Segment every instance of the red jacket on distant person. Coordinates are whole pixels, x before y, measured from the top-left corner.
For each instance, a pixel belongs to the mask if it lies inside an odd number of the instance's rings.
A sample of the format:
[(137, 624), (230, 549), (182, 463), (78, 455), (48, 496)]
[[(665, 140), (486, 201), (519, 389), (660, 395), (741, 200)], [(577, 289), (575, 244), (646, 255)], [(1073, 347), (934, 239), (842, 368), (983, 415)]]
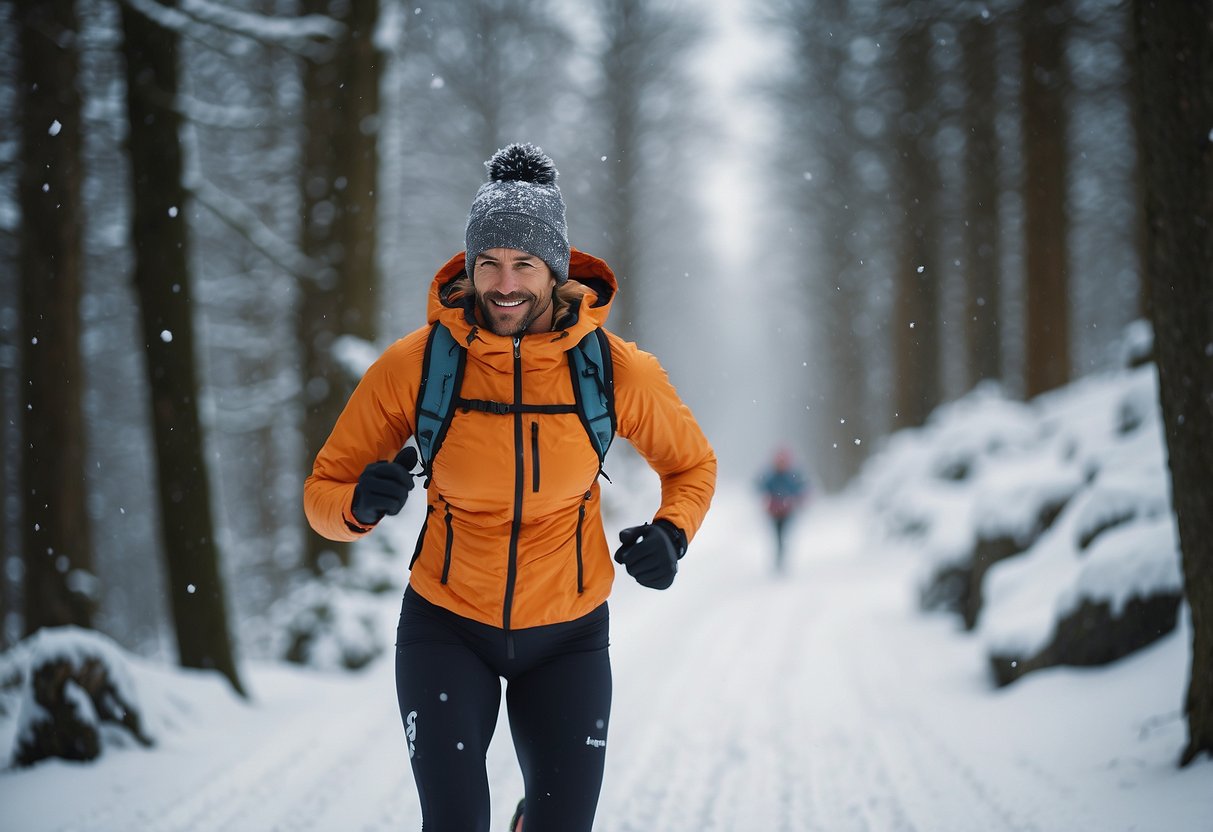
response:
[(794, 467), (791, 453), (785, 449), (781, 449), (776, 455), (772, 468), (759, 480), (759, 487), (766, 499), (767, 512), (773, 518), (779, 520), (785, 519), (801, 507), (808, 497), (808, 485), (802, 474)]

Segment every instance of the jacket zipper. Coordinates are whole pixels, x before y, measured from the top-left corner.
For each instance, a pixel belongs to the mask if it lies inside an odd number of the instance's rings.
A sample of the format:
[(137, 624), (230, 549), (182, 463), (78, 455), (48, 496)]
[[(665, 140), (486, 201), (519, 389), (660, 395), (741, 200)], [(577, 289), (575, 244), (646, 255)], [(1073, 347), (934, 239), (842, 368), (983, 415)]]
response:
[(532, 491), (537, 493), (540, 489), (540, 473), (539, 432), (539, 425), (537, 421), (531, 421), (531, 428), (532, 456)]
[(453, 530), (452, 515), (449, 503), (443, 500), (445, 507), (446, 538), (443, 570), (441, 578), (441, 584), (445, 586), (448, 582), (449, 573), (451, 565), (453, 542)]
[(587, 491), (584, 495), (583, 500), (579, 508), (578, 519), (576, 530), (576, 555), (577, 577), (577, 591), (579, 595), (584, 592), (583, 573), (582, 539), (583, 535), (583, 523), (586, 511), (586, 502), (591, 498), (591, 492)]
[[(512, 605), (517, 574), (518, 541), (520, 532), (522, 516), (522, 502), (525, 484), (524, 477), (524, 460), (523, 417), (520, 410), (514, 411), (515, 468), (515, 481), (514, 510), (509, 544), (506, 583), (503, 610), (503, 628), (506, 634), (507, 659), (514, 659), (514, 642), (510, 628)], [(521, 338), (517, 336), (513, 338), (514, 378), (514, 404), (519, 405), (522, 401), (522, 372), (520, 346)]]

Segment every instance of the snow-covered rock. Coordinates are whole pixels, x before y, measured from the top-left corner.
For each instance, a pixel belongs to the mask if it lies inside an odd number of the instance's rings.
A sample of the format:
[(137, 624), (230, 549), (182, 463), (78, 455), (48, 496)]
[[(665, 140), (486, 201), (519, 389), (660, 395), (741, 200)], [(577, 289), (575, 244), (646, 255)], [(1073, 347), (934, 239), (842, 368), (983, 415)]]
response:
[(153, 744), (142, 713), (140, 699), (123, 652), (113, 641), (98, 632), (72, 627), (42, 629), (4, 655), (0, 663), (0, 681), (5, 687), (7, 700), (15, 703), (16, 716), (8, 761), (25, 767), (50, 757), (89, 761), (100, 755), (106, 746), (125, 746), (133, 741), (145, 746)]
[[(882, 536), (917, 556), (920, 602), (925, 608), (957, 611), (970, 629), (977, 627), (998, 681), (1004, 683), (1038, 667), (1060, 664), (1082, 665), (1112, 661), (1174, 629), (1182, 593), (1179, 552), (1169, 496), (1169, 480), (1154, 365), (1132, 361), (1127, 369), (1090, 376), (1024, 404), (1005, 401), (996, 388), (985, 387), (937, 410), (922, 429), (898, 432), (868, 464), (853, 488), (882, 520)], [(1125, 356), (1140, 355), (1140, 332)]]

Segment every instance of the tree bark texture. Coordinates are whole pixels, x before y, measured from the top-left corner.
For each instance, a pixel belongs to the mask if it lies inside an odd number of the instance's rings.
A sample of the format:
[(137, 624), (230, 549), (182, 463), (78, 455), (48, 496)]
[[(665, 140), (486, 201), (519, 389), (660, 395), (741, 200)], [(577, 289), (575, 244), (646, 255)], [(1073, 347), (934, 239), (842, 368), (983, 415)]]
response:
[(161, 28), (124, 3), (121, 8), (126, 75), (133, 213), (134, 281), (139, 302), (150, 393), (162, 539), (180, 662), (185, 667), (219, 670), (240, 694), (244, 694), (232, 652), (218, 551), (214, 536), (208, 472), (198, 411), (198, 392), (192, 312), (179, 116), (174, 108), (178, 85), (177, 34)]
[(865, 388), (870, 362), (856, 327), (871, 289), (867, 275), (857, 273), (856, 264), (864, 257), (852, 244), (863, 196), (853, 164), (854, 156), (867, 140), (854, 128), (856, 105), (854, 93), (848, 93), (844, 77), (849, 67), (849, 38), (835, 36), (840, 32), (854, 30), (853, 12), (844, 0), (830, 0), (798, 6), (795, 23), (798, 34), (794, 59), (807, 86), (797, 106), (813, 110), (812, 131), (804, 135), (794, 153), (802, 159), (815, 158), (814, 188), (800, 188), (798, 213), (816, 233), (818, 254), (805, 274), (806, 306), (816, 312), (807, 353), (816, 365), (816, 376), (827, 393), (815, 406), (822, 443), (813, 464), (823, 487), (830, 490), (841, 488), (859, 469), (868, 447), (854, 440), (870, 436), (865, 405)]
[(997, 91), (999, 51), (996, 23), (974, 15), (962, 23), (960, 33), (964, 75), (968, 83), (968, 97), (963, 111), (967, 126), (964, 164), (965, 174), (965, 231), (964, 236), (965, 318), (964, 322), (967, 379), (969, 388), (984, 380), (1000, 379), (1002, 375), (1000, 276), (1001, 251), (999, 230), (1000, 226), (999, 140), (996, 125), (999, 103)]
[(935, 199), (939, 187), (935, 156), (931, 149), (931, 98), (933, 91), (930, 62), (931, 35), (926, 24), (915, 20), (897, 41), (895, 65), (901, 80), (902, 107), (895, 120), (895, 149), (897, 154), (898, 208), (893, 307), (896, 428), (920, 426), (941, 401), (942, 393), (939, 317), (939, 275), (937, 249), (939, 233)]
[[(310, 473), (312, 459), (324, 443), (355, 384), (334, 358), (331, 347), (339, 336), (347, 334), (374, 341), (377, 331), (379, 277), (376, 250), (379, 158), (377, 145), (382, 57), (373, 40), (378, 13), (378, 0), (353, 0), (343, 21), (348, 28), (326, 60), (304, 63), (303, 82), (305, 103), (303, 167), (301, 172), (302, 250), (320, 269), (302, 282), (297, 330), (302, 356), (304, 411), (305, 469)], [(315, 572), (348, 560), (348, 545), (327, 541), (308, 531), (304, 563)], [(329, 4), (323, 0), (309, 0), (304, 11), (327, 15)]]
[(1180, 758), (1184, 766), (1202, 754), (1213, 755), (1213, 227), (1213, 39), (1213, 0), (1135, 0), (1133, 8), (1140, 73), (1137, 82), (1140, 134), (1140, 156), (1144, 169), (1147, 248), (1144, 263), (1153, 323), (1174, 510), (1177, 517), (1186, 595), (1193, 624), (1192, 664), (1185, 708), (1188, 724), (1188, 743)]
[(22, 505), (21, 546), (25, 563), (24, 630), (28, 634), (42, 627), (65, 625), (90, 626), (97, 598), (86, 490), (85, 441), (82, 402), (84, 382), (80, 349), (80, 303), (82, 291), (82, 145), (81, 98), (78, 87), (77, 26), (73, 0), (21, 0), (17, 5), (20, 29), (20, 65), (23, 100), (21, 165), (19, 195), (22, 217), (20, 268), (22, 336)]
[(647, 31), (647, 13), (642, 0), (603, 0), (600, 12), (606, 40), (602, 64), (604, 81), (600, 111), (606, 115), (606, 174), (601, 192), (605, 219), (603, 257), (610, 263), (619, 283), (619, 291), (612, 305), (610, 324), (613, 331), (628, 339), (635, 338), (640, 326), (636, 313), (643, 306), (642, 287), (639, 282), (642, 234), (639, 226), (644, 126), (640, 110), (644, 100), (647, 72), (645, 66), (647, 47), (653, 34)]
[(1024, 155), (1025, 263), (1025, 389), (1028, 399), (1070, 381), (1070, 309), (1068, 255), (1066, 82), (1064, 46), (1068, 12), (1064, 0), (1026, 0), (1022, 7)]

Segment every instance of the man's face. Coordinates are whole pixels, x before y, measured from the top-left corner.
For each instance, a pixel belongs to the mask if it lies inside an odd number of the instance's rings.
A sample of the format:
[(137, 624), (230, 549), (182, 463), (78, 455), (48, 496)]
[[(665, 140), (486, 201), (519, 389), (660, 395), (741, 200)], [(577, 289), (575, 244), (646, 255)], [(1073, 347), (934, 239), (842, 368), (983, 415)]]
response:
[(516, 336), (528, 332), (550, 331), (552, 323), (552, 300), (555, 278), (547, 264), (540, 258), (520, 250), (505, 248), (494, 248), (479, 254), (474, 263), (473, 283), (479, 308), (486, 325), (495, 335)]

